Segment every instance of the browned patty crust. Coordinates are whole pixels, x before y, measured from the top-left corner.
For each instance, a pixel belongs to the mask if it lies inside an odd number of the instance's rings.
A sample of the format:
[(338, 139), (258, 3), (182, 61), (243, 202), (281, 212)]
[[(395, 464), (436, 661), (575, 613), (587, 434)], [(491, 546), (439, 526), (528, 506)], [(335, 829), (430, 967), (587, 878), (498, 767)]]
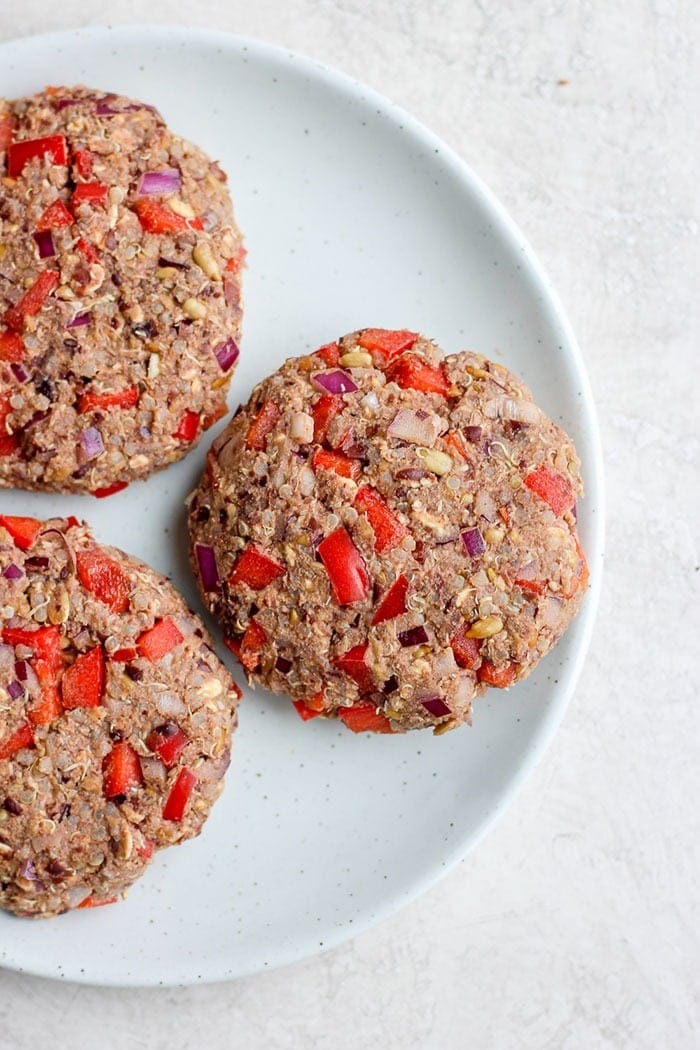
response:
[(37, 520), (0, 515), (0, 906), (21, 915), (48, 917), (75, 907), (107, 902), (124, 891), (146, 869), (155, 851), (198, 835), (221, 789), (229, 759), (239, 691), (210, 647), (206, 632), (167, 579), (118, 549), (97, 545), (87, 526), (72, 519)]
[(193, 562), (205, 602), (224, 624), (228, 642), (247, 670), (249, 681), (291, 695), (302, 717), (339, 716), (353, 730), (399, 731), (430, 726), (442, 731), (470, 719), (472, 700), (488, 686), (505, 687), (526, 676), (559, 638), (579, 607), (588, 576), (575, 525), (575, 497), (581, 490), (578, 459), (568, 436), (539, 410), (526, 386), (505, 368), (469, 351), (445, 357), (437, 345), (414, 333), (367, 329), (349, 334), (309, 356), (290, 360), (257, 387), (210, 450), (206, 471), (191, 500), (189, 514)]
[(50, 90), (12, 102), (0, 101), (0, 485), (53, 490), (102, 492), (146, 476), (185, 455), (205, 429), (226, 413), (225, 395), (238, 354), (241, 316), (240, 271), (245, 250), (232, 211), (225, 172), (200, 149), (171, 132), (156, 109), (120, 96), (77, 87)]

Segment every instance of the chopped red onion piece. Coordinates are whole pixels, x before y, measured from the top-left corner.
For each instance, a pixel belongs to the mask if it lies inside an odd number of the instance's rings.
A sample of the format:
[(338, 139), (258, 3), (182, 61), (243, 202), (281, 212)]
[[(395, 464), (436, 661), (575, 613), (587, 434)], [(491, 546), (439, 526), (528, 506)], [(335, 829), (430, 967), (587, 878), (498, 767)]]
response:
[(467, 552), (471, 557), (475, 557), (483, 553), (487, 547), (479, 528), (473, 528), (463, 532), (461, 537)]
[(37, 245), (39, 256), (41, 258), (53, 258), (56, 254), (55, 247), (51, 230), (42, 230), (34, 233), (33, 237)]
[(7, 686), (7, 692), (14, 701), (24, 694), (24, 687), (17, 681), (12, 681)]
[(212, 547), (207, 545), (195, 544), (195, 551), (201, 580), (203, 588), (207, 591), (212, 591), (218, 589), (219, 583), (219, 575), (214, 552)]
[(64, 97), (54, 100), (54, 106), (57, 111), (60, 111), (69, 106), (79, 104), (82, 100), (77, 99), (73, 98)]
[(181, 190), (181, 178), (179, 170), (169, 168), (155, 171), (149, 171), (142, 174), (137, 185), (137, 196), (161, 195), (177, 193)]
[(45, 556), (30, 556), (25, 561), (25, 568), (29, 571), (33, 572), (38, 571), (43, 571), (49, 567), (49, 558)]
[(435, 415), (409, 409), (400, 409), (387, 428), (388, 435), (402, 440), (432, 448), (438, 435), (440, 420)]
[(18, 363), (11, 363), (10, 367), (15, 377), (19, 382), (23, 383), (27, 381), (30, 376), (22, 364)]
[(67, 329), (72, 329), (89, 324), (91, 320), (91, 314), (88, 312), (84, 312), (76, 315), (66, 326)]
[(80, 438), (81, 446), (85, 459), (89, 461), (101, 455), (104, 451), (104, 445), (100, 431), (95, 427), (90, 427), (82, 431)]
[(420, 625), (398, 633), (398, 638), (399, 642), (402, 647), (408, 647), (428, 643), (428, 634), (423, 626)]
[(406, 468), (396, 472), (396, 478), (400, 480), (415, 481), (419, 481), (430, 476), (429, 472), (421, 468)]
[(223, 372), (228, 371), (233, 365), (239, 357), (239, 349), (233, 338), (231, 336), (214, 349), (214, 354)]
[(471, 443), (477, 443), (481, 441), (482, 433), (482, 428), (479, 426), (465, 426), (461, 431), (467, 441)]
[(108, 115), (117, 115), (121, 110), (116, 109), (104, 100), (95, 104), (95, 114), (99, 116)]
[(216, 215), (209, 209), (208, 209), (201, 213), (200, 217), (205, 231), (209, 232), (216, 224)]
[(290, 671), (292, 667), (292, 661), (282, 656), (278, 656), (276, 662), (275, 666), (278, 671), (282, 674), (286, 675)]
[(15, 672), (17, 679), (21, 682), (26, 682), (28, 673), (27, 668), (27, 662), (23, 660), (19, 660), (15, 662)]
[(15, 580), (22, 578), (25, 574), (16, 564), (12, 563), (3, 570), (3, 576), (8, 579)]
[(436, 696), (421, 698), (420, 702), (426, 709), (429, 713), (435, 717), (440, 717), (451, 714), (451, 710), (442, 698)]
[(338, 394), (351, 393), (357, 391), (358, 387), (355, 383), (350, 375), (341, 370), (334, 370), (315, 374), (311, 381), (313, 386), (317, 389), (330, 394)]

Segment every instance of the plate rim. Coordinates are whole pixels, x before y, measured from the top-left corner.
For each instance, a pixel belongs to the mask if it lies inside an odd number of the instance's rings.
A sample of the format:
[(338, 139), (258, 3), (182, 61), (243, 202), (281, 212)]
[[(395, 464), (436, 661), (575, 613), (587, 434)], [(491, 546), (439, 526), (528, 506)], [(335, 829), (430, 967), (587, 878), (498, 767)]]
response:
[(528, 283), (539, 288), (548, 317), (556, 320), (562, 334), (562, 351), (573, 365), (581, 396), (581, 421), (590, 464), (590, 475), (586, 477), (586, 503), (590, 498), (594, 511), (588, 521), (587, 551), (590, 568), (590, 584), (578, 616), (580, 640), (569, 661), (552, 702), (537, 731), (521, 754), (495, 806), (485, 812), (470, 834), (442, 853), (437, 864), (408, 881), (400, 893), (383, 901), (376, 911), (357, 916), (353, 921), (324, 930), (323, 947), (311, 935), (297, 938), (292, 946), (282, 946), (271, 961), (261, 966), (254, 961), (233, 973), (220, 965), (195, 964), (189, 977), (159, 979), (157, 974), (141, 975), (139, 979), (57, 970), (3, 958), (0, 967), (10, 972), (92, 986), (123, 988), (175, 987), (209, 984), (264, 973), (326, 952), (357, 937), (392, 916), (436, 885), (473, 851), (506, 812), (543, 757), (572, 700), (591, 642), (600, 600), (605, 552), (605, 473), (598, 416), (585, 361), (564, 306), (526, 237), (501, 201), (457, 151), (411, 113), (374, 88), (336, 68), (297, 51), (254, 37), (222, 30), (178, 25), (129, 24), (115, 25), (101, 23), (9, 38), (0, 42), (0, 54), (14, 47), (55, 47), (69, 39), (121, 39), (122, 45), (131, 37), (160, 39), (167, 44), (185, 36), (197, 40), (222, 53), (227, 48), (249, 52), (265, 62), (294, 62), (325, 89), (332, 88), (376, 108), (394, 124), (400, 123), (414, 140), (439, 153), (442, 162), (465, 191), (471, 194), (508, 242), (519, 247)]

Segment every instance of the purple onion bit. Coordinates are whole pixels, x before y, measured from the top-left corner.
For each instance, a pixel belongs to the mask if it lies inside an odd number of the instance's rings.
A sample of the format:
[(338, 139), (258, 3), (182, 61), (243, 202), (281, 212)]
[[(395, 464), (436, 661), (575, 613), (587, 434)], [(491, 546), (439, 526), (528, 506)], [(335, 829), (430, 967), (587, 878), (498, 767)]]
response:
[(142, 173), (137, 185), (137, 196), (163, 195), (179, 193), (181, 188), (181, 176), (178, 169), (169, 168)]
[(233, 338), (230, 337), (214, 349), (214, 354), (222, 371), (226, 372), (234, 365), (238, 358), (240, 352), (238, 347)]
[(19, 383), (23, 383), (27, 381), (29, 377), (29, 374), (23, 365), (19, 363), (14, 362), (10, 364), (11, 371)]
[(205, 591), (214, 591), (218, 589), (220, 581), (214, 550), (211, 546), (199, 544), (195, 544), (195, 551), (201, 582)]
[(44, 556), (31, 556), (25, 559), (25, 569), (31, 572), (41, 572), (48, 569), (50, 563), (48, 557)]
[(462, 533), (461, 537), (467, 552), (471, 558), (482, 554), (486, 549), (486, 545), (483, 537), (478, 527), (467, 530)]
[(397, 635), (399, 642), (402, 647), (408, 647), (428, 643), (428, 635), (424, 626), (420, 625), (401, 632)]
[(84, 312), (76, 315), (66, 326), (67, 329), (72, 329), (89, 324), (91, 320), (91, 314), (88, 312)]
[(39, 257), (43, 259), (55, 257), (56, 251), (51, 230), (42, 230), (32, 234), (38, 249)]
[(24, 694), (24, 687), (18, 681), (14, 680), (7, 685), (7, 692), (13, 700), (16, 700)]
[(479, 426), (465, 426), (461, 432), (467, 441), (471, 443), (480, 443), (482, 436), (482, 428)]
[(13, 580), (17, 580), (24, 577), (24, 571), (15, 564), (12, 563), (3, 570), (3, 576), (8, 579)]
[(317, 389), (329, 394), (338, 394), (351, 393), (357, 391), (358, 387), (348, 373), (339, 369), (331, 371), (321, 372), (314, 375), (311, 380), (313, 386)]
[(292, 666), (292, 661), (282, 656), (278, 656), (276, 662), (275, 667), (281, 674), (286, 675), (291, 670)]
[(15, 672), (17, 679), (21, 682), (27, 682), (28, 670), (27, 662), (23, 660), (17, 660), (15, 663)]
[(441, 717), (452, 714), (451, 710), (442, 698), (437, 696), (425, 697), (420, 699), (421, 704), (429, 713), (435, 717)]
[(85, 460), (89, 461), (96, 458), (104, 452), (104, 445), (101, 433), (96, 427), (89, 427), (82, 431), (80, 438), (81, 447)]

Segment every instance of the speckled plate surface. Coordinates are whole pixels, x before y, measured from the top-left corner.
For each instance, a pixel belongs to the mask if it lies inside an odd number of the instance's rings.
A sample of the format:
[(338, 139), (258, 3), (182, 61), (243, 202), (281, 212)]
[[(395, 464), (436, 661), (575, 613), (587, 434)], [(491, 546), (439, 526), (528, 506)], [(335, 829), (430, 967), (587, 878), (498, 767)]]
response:
[[(83, 83), (137, 97), (157, 105), (171, 126), (217, 156), (230, 176), (236, 212), (249, 249), (242, 356), (229, 399), (231, 408), (283, 360), (361, 326), (405, 327), (431, 334), (448, 352), (467, 347), (496, 358), (525, 377), (543, 408), (572, 434), (581, 456), (587, 496), (578, 509), (582, 541), (591, 563), (592, 583), (583, 611), (558, 647), (523, 685), (477, 702), (474, 725), (437, 738), (419, 732), (398, 738), (355, 736), (321, 719), (303, 725), (288, 702), (259, 692), (245, 696), (226, 790), (199, 840), (162, 854), (122, 904), (47, 921), (18, 920), (0, 912), (0, 964), (20, 971), (93, 983), (124, 985), (172, 984), (224, 979), (273, 967), (339, 942), (391, 913), (433, 883), (473, 845), (505, 807), (549, 741), (571, 696), (588, 644), (599, 589), (603, 531), (602, 468), (594, 410), (581, 358), (563, 312), (522, 235), (471, 171), (432, 134), (382, 97), (335, 72), (266, 45), (213, 32), (140, 28), (82, 30), (0, 44), (0, 96), (17, 97), (52, 84)], [(135, 553), (170, 575), (195, 608), (200, 608), (187, 566), (183, 500), (201, 471), (205, 444), (187, 460), (109, 500), (0, 492), (3, 511), (41, 516), (72, 513), (89, 519), (98, 538)]]

